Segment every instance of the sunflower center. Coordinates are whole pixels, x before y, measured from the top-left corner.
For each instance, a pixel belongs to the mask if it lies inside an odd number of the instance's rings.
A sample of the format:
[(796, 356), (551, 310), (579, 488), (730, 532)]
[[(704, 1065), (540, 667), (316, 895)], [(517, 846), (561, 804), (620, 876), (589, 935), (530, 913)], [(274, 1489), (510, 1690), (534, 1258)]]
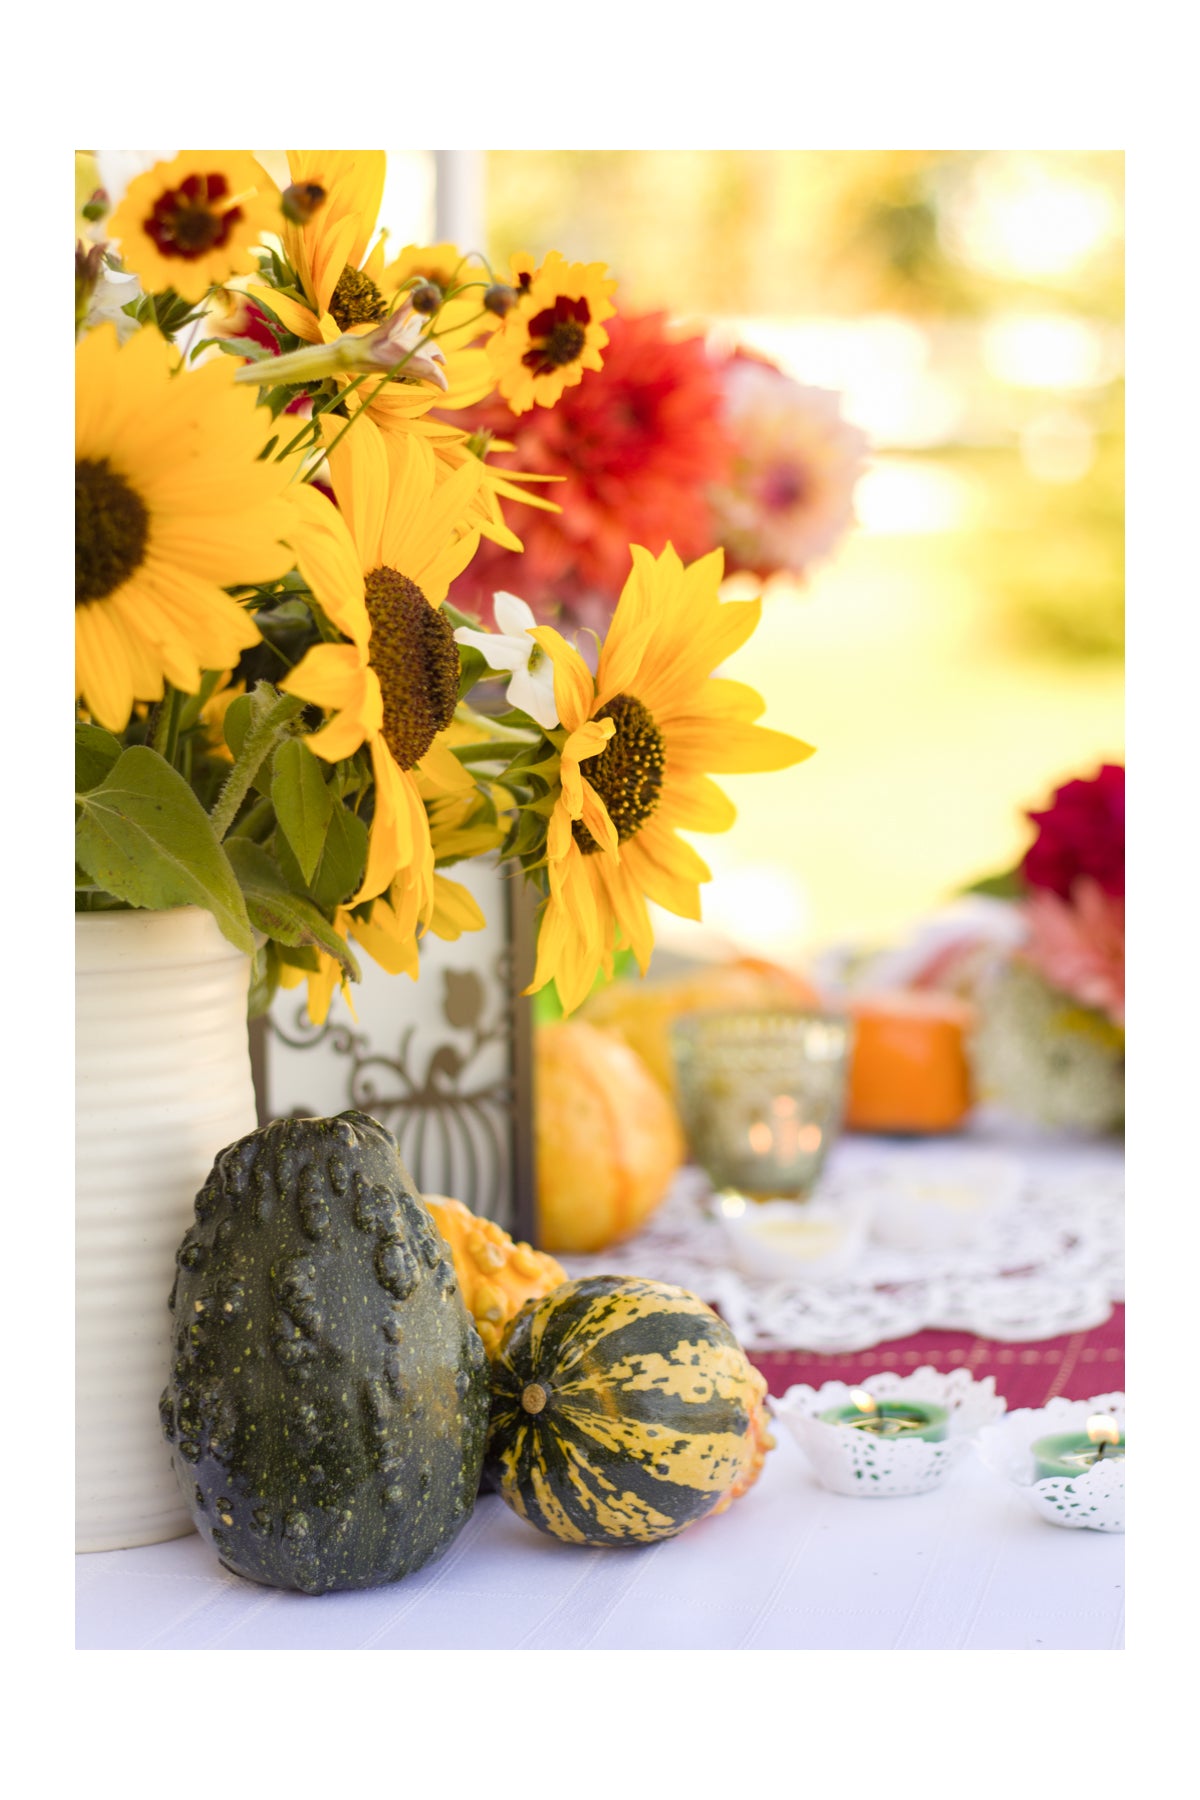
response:
[(374, 281), (362, 271), (348, 265), (340, 276), (330, 301), (330, 312), (340, 329), (345, 332), (355, 325), (380, 322), (387, 314), (387, 303)]
[(143, 561), (149, 533), (149, 514), (139, 495), (108, 463), (107, 459), (76, 461), (76, 607), (105, 597), (130, 577)]
[[(648, 820), (658, 805), (665, 771), (665, 748), (662, 734), (648, 709), (632, 694), (618, 694), (596, 714), (597, 719), (612, 719), (616, 727), (603, 752), (587, 761), (583, 771), (605, 804), (621, 844), (634, 835)], [(601, 848), (581, 820), (573, 823), (574, 840), (584, 855), (595, 853)]]
[(529, 321), (528, 328), (531, 347), (522, 357), (522, 363), (531, 369), (535, 376), (543, 375), (576, 361), (586, 345), (586, 327), (590, 320), (590, 308), (586, 298), (575, 300), (560, 295), (551, 307), (543, 309)]
[(365, 583), (366, 604), (372, 627), (369, 649), (370, 663), (380, 682), (383, 699), (383, 738), (400, 769), (411, 769), (428, 750), (436, 735), (451, 723), (458, 697), (459, 659), (452, 626), (442, 612), (429, 604), (419, 586), (395, 570), (385, 566), (368, 573)]
[(144, 222), (144, 229), (163, 256), (194, 260), (223, 245), (242, 214), (240, 207), (228, 205), (229, 187), (223, 174), (191, 175), (177, 188), (168, 189), (157, 198), (149, 216)]

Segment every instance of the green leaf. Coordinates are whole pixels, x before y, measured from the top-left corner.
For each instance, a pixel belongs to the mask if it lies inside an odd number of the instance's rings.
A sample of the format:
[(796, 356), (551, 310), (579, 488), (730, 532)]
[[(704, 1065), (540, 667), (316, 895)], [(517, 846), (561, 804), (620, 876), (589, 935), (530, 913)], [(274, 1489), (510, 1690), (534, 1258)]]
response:
[(458, 647), (460, 667), (458, 694), (459, 700), (463, 699), (489, 671), (489, 666), (482, 654), (475, 646), (461, 643)]
[(99, 726), (77, 722), (75, 726), (75, 791), (81, 794), (99, 786), (122, 754), (122, 746), (117, 738)]
[(252, 952), (253, 940), (245, 903), (229, 861), (200, 802), (184, 778), (160, 756), (143, 745), (126, 748), (101, 784), (83, 796), (76, 831), (76, 859), (103, 889), (134, 906), (156, 910), (192, 903), (212, 911), (223, 934), (242, 951)]
[(984, 878), (963, 888), (962, 893), (974, 893), (1004, 899), (1017, 899), (1022, 897), (1026, 890), (1018, 866), (1000, 873)]
[(311, 883), (320, 859), (335, 801), (325, 781), (317, 758), (300, 739), (291, 739), (280, 746), (274, 756), (270, 792), (277, 819), (298, 864), (306, 887)]
[(311, 947), (293, 948), (276, 944), (274, 948), (279, 961), (283, 965), (298, 968), (307, 973), (318, 973), (320, 966), (317, 950)]
[(479, 615), (461, 610), (447, 600), (442, 603), (441, 610), (450, 623), (456, 628), (464, 627), (476, 630), (485, 630), (482, 619)]
[(252, 714), (252, 697), (248, 694), (242, 694), (231, 702), (224, 715), (223, 726), (225, 741), (235, 759), (239, 756), (246, 735), (250, 727)]
[(317, 947), (334, 956), (353, 981), (361, 979), (359, 965), (346, 942), (308, 897), (296, 894), (265, 849), (248, 839), (234, 837), (227, 841), (227, 852), (244, 895), (251, 923), (274, 941), (294, 948)]
[(194, 360), (201, 351), (214, 346), (225, 354), (256, 361), (277, 355), (277, 350), (266, 346), (257, 340), (246, 337), (214, 337), (206, 338), (196, 345), (190, 353), (189, 360)]
[(285, 876), (294, 888), (306, 888), (319, 905), (332, 907), (348, 899), (360, 886), (366, 865), (368, 836), (366, 825), (343, 805), (334, 805), (319, 861), (311, 880), (306, 883), (287, 838), (280, 832), (276, 837), (276, 856)]

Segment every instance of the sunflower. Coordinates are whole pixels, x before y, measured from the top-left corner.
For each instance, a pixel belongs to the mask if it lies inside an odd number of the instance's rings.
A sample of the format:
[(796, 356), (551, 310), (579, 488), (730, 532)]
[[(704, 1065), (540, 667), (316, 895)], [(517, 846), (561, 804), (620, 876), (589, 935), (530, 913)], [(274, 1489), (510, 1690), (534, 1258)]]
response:
[(600, 369), (608, 336), (601, 323), (616, 311), (609, 298), (617, 283), (607, 277), (604, 263), (569, 263), (553, 250), (533, 274), (526, 258), (513, 258), (513, 285), (520, 296), (486, 344), (501, 394), (515, 413), (523, 413), (535, 404), (552, 406), (565, 387), (579, 383), (585, 369)]
[(336, 715), (305, 740), (316, 754), (336, 762), (368, 745), (375, 779), (374, 806), (366, 871), (355, 901), (375, 898), (402, 876), (413, 892), (415, 920), (427, 923), (434, 905), (433, 856), (418, 774), (442, 791), (457, 792), (474, 785), (460, 763), (439, 740), (455, 713), (460, 665), (452, 627), (439, 608), (450, 581), (470, 561), (480, 537), (468, 514), (481, 474), (469, 465), (439, 485), (433, 454), (417, 436), (398, 439), (388, 448), (378, 433), (359, 430), (346, 435), (328, 457), (337, 508), (315, 493), (307, 503), (306, 530), (294, 538), (299, 566), (325, 611), (349, 642), (317, 644), (279, 686)]
[(76, 690), (89, 714), (113, 732), (123, 731), (135, 702), (160, 700), (165, 679), (187, 693), (198, 691), (202, 670), (230, 668), (260, 634), (250, 615), (221, 590), (226, 585), (279, 579), (295, 564), (284, 544), (295, 516), (286, 494), (291, 470), (260, 460), (267, 421), (250, 394), (235, 388), (225, 359), (173, 375), (179, 354), (155, 331), (140, 331), (121, 349), (113, 326), (102, 326), (86, 336), (76, 349)]
[[(251, 297), (271, 312), (288, 332), (309, 344), (333, 343), (345, 333), (361, 336), (377, 328), (393, 311), (403, 282), (415, 271), (407, 252), (389, 268), (385, 268), (383, 235), (367, 251), (375, 232), (386, 168), (386, 155), (380, 151), (288, 151), (288, 163), (292, 181), (286, 195), (307, 195), (305, 222), (287, 222), (282, 231), (283, 248), (300, 284), (297, 292), (252, 285)], [(389, 407), (402, 416), (418, 417), (434, 403), (450, 407), (474, 404), (494, 383), (482, 351), (460, 349), (457, 338), (446, 358), (446, 394), (427, 383), (389, 383), (381, 391)], [(473, 298), (465, 296), (454, 304), (462, 314)]]
[[(386, 892), (362, 906), (338, 908), (333, 929), (356, 942), (385, 972), (418, 978), (419, 964), (415, 885), (403, 873)], [(469, 789), (448, 793), (418, 771), (415, 779), (426, 806), (434, 862), (477, 856), (498, 847), (506, 834), (506, 825), (489, 821), (485, 798), (472, 782)], [(482, 929), (487, 921), (477, 902), (465, 887), (435, 870), (432, 879), (433, 903), (424, 929), (445, 941), (456, 941), (464, 932)], [(352, 1014), (354, 1010), (350, 987), (337, 960), (319, 949), (315, 972), (283, 964), (280, 971), (281, 986), (294, 987), (307, 978), (307, 1010), (313, 1025), (324, 1024), (334, 989), (339, 985)], [(481, 734), (455, 720), (444, 736), (443, 745), (474, 739)]]
[(249, 153), (237, 151), (188, 151), (165, 163), (158, 163), (130, 183), (108, 226), (109, 236), (120, 241), (123, 266), (137, 274), (147, 293), (171, 289), (190, 302), (202, 299), (211, 286), (223, 284), (230, 276), (258, 268), (252, 252), (264, 232), (279, 229), (279, 194), (272, 179)]
[(565, 1013), (584, 1000), (599, 969), (611, 970), (614, 952), (629, 945), (644, 973), (654, 946), (646, 898), (686, 918), (700, 918), (699, 884), (711, 878), (707, 866), (676, 832), (728, 830), (735, 808), (708, 774), (787, 768), (813, 754), (811, 745), (754, 723), (765, 707), (760, 695), (746, 685), (710, 674), (748, 638), (759, 622), (760, 601), (720, 602), (723, 557), (719, 549), (685, 567), (670, 544), (657, 559), (641, 546), (631, 546), (633, 569), (623, 589), (593, 677), (581, 656), (550, 626), (531, 632), (554, 661), (556, 704), (566, 735), (561, 744), (560, 783), (545, 840), (549, 893), (540, 922), (537, 963), (530, 993), (554, 979)]
[(328, 316), (337, 335), (364, 325), (368, 330), (387, 316), (390, 307), (377, 282), (383, 268), (382, 239), (367, 256), (383, 193), (387, 159), (382, 151), (287, 151), (292, 195), (299, 191), (307, 195), (307, 221), (288, 221), (281, 232), (285, 253), (299, 279), (303, 305), (269, 289), (261, 293), (290, 332), (308, 342), (322, 342), (321, 320)]

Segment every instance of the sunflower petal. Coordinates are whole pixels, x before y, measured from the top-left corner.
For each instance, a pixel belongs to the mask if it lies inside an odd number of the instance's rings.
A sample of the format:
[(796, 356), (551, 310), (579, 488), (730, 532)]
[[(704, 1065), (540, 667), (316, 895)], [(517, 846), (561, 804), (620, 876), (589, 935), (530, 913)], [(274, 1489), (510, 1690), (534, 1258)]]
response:
[(330, 621), (358, 646), (365, 646), (369, 640), (371, 627), (365, 604), (365, 591), (361, 561), (342, 515), (325, 495), (304, 482), (291, 489), (291, 501), (297, 520), (289, 538), (302, 573)]
[(805, 760), (815, 753), (815, 747), (785, 733), (734, 720), (718, 721), (683, 721), (673, 726), (670, 739), (671, 755), (685, 768), (710, 770), (717, 773), (737, 773), (785, 769)]
[(554, 666), (555, 700), (559, 718), (569, 731), (577, 731), (589, 718), (592, 710), (595, 691), (592, 675), (579, 653), (552, 627), (537, 627), (528, 633), (550, 657)]

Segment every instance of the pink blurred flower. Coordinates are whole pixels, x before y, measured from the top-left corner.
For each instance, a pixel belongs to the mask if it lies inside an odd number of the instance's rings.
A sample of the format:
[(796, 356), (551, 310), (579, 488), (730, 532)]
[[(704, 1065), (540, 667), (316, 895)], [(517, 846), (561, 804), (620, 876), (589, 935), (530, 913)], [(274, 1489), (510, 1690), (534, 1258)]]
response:
[(727, 551), (727, 571), (744, 570), (763, 578), (781, 569), (798, 574), (829, 553), (854, 522), (853, 491), (865, 467), (868, 441), (864, 433), (841, 416), (841, 396), (836, 392), (797, 383), (768, 361), (737, 350), (723, 363), (724, 418), (736, 446), (729, 480), (709, 490), (718, 536)]
[(1069, 901), (1048, 888), (1037, 889), (1024, 905), (1029, 934), (1023, 953), (1048, 984), (1085, 1005), (1103, 1012), (1116, 1024), (1124, 1025), (1125, 951), (1125, 898), (1105, 892), (1096, 880), (1086, 874), (1075, 879)]

